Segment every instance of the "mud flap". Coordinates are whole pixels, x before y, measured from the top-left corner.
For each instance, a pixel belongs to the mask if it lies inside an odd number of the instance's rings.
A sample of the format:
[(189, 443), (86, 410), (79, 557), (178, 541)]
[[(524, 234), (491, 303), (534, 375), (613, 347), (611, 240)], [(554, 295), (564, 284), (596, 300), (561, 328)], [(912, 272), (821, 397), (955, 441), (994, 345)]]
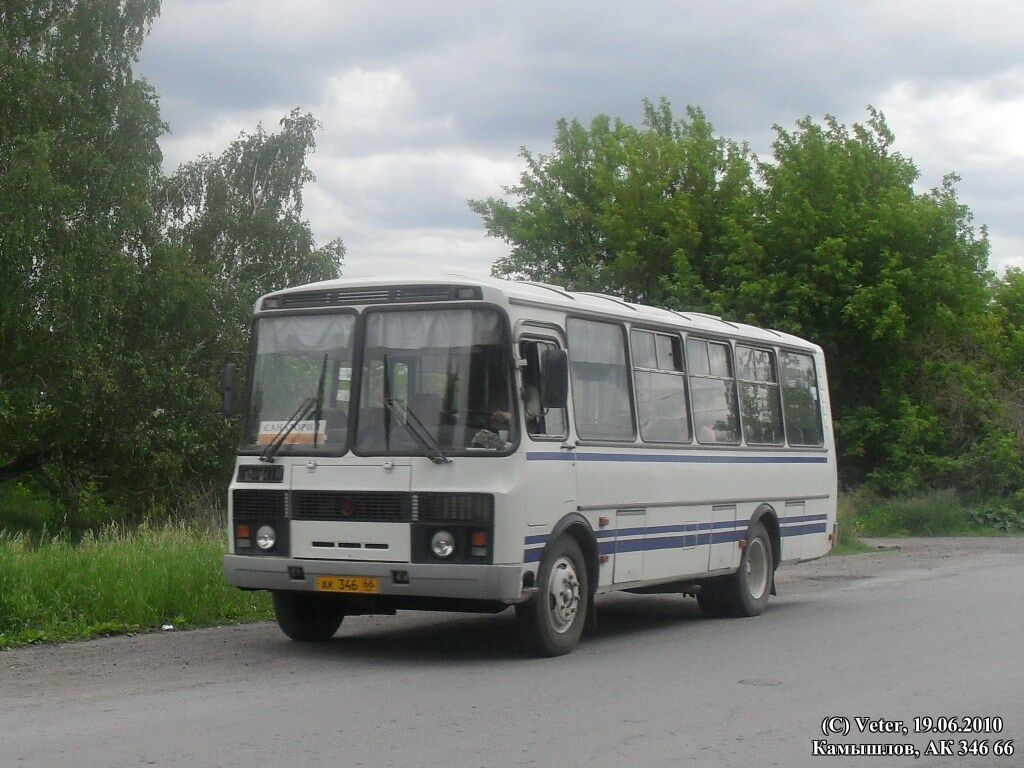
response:
[(584, 631), (591, 632), (595, 631), (597, 627), (597, 620), (595, 594), (591, 592)]
[(775, 574), (774, 569), (771, 576), (771, 583), (770, 594), (774, 596), (778, 594), (776, 589)]

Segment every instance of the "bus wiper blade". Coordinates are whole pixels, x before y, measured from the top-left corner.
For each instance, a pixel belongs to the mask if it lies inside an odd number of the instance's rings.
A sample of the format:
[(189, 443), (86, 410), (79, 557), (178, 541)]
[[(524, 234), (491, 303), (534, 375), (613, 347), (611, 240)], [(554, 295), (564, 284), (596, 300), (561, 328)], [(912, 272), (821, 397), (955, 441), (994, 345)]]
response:
[(399, 421), (427, 453), (427, 457), (435, 464), (445, 464), (452, 463), (451, 459), (444, 454), (439, 445), (414, 412), (405, 404), (405, 415), (415, 420), (416, 426), (407, 418), (403, 419), (403, 415), (394, 400), (388, 399), (385, 404), (389, 410), (397, 416)]
[(328, 359), (328, 354), (325, 353), (321, 369), (315, 401), (315, 411), (313, 441), (313, 450), (316, 451), (318, 439), (319, 426), (322, 416), (322, 406)]
[(301, 421), (316, 407), (317, 398), (306, 398), (270, 442), (258, 459), (263, 462), (273, 463), (274, 457), (288, 436)]
[(451, 463), (451, 459), (444, 454), (438, 442), (429, 431), (417, 415), (406, 405), (406, 413), (413, 418), (421, 431), (429, 446), (434, 452), (429, 458), (436, 464)]

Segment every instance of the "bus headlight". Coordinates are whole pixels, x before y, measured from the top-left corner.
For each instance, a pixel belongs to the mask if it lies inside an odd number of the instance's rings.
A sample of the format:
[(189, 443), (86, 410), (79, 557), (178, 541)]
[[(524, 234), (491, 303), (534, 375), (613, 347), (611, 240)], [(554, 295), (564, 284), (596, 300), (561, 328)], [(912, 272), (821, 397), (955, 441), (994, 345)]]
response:
[(455, 551), (455, 542), (453, 534), (446, 530), (439, 530), (432, 535), (431, 542), (431, 548), (434, 554), (439, 558), (447, 558)]
[(267, 551), (273, 548), (276, 542), (276, 533), (273, 527), (269, 525), (263, 525), (257, 530), (256, 537), (256, 545), (262, 550)]

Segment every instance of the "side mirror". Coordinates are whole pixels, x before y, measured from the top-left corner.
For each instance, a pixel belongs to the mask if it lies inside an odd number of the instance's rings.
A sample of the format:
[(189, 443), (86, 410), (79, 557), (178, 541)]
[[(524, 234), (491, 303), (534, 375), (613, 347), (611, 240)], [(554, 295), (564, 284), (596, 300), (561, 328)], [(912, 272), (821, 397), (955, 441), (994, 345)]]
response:
[(547, 348), (542, 352), (541, 369), (542, 373), (541, 388), (541, 404), (544, 409), (550, 408), (561, 409), (566, 408), (568, 395), (568, 359), (567, 354), (564, 350), (556, 348)]
[(224, 416), (229, 417), (233, 416), (235, 412), (235, 401), (237, 385), (237, 368), (235, 364), (231, 363), (226, 363), (222, 370), (221, 409)]

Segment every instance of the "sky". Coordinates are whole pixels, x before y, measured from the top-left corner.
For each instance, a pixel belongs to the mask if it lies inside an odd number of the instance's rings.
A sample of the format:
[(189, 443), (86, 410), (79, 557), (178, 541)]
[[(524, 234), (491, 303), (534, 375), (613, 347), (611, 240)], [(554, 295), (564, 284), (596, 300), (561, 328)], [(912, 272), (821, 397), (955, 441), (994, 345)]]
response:
[(261, 123), (270, 131), (295, 106), (312, 112), (323, 124), (310, 165), (318, 180), (305, 188), (304, 210), (320, 243), (341, 236), (346, 246), (345, 276), (438, 272), (484, 275), (509, 246), (486, 235), (481, 219), (467, 207), (467, 199), (496, 196), (522, 172), (521, 147), (540, 154), (550, 149), (556, 120), (563, 117), (587, 121), (601, 113), (638, 123), (644, 98), (668, 97), (678, 115), (688, 103), (701, 107), (721, 135), (748, 143), (758, 155), (768, 158), (775, 124), (790, 128), (803, 116), (831, 114), (847, 124), (866, 120), (868, 104), (882, 110), (896, 137), (896, 150), (916, 161), (921, 192), (936, 186), (949, 171), (960, 175), (959, 196), (991, 234), (991, 269), (1024, 265), (1024, 4), (1018, 0), (842, 2), (578, 2), (362, 2), (335, 0), (166, 0), (139, 59), (139, 71), (156, 87), (170, 132), (161, 142), (167, 172), (202, 153), (218, 153), (239, 134)]

